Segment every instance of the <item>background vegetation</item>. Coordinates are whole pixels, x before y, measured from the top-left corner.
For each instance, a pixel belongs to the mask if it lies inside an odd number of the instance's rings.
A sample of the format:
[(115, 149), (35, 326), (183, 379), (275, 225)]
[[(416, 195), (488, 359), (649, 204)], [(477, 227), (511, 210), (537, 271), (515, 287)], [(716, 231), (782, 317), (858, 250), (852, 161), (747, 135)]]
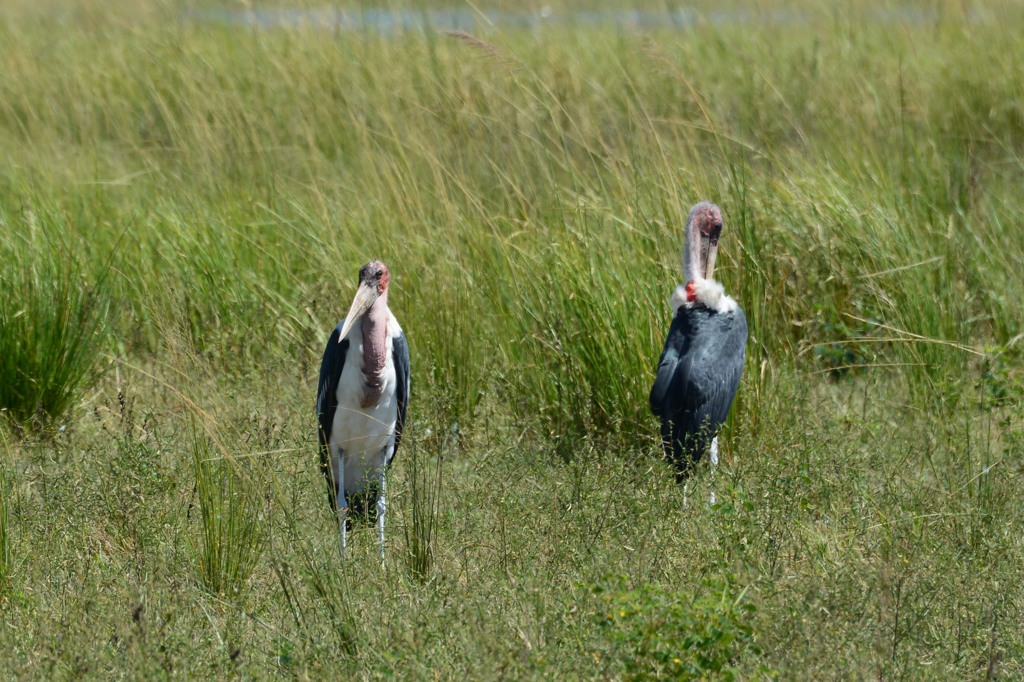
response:
[[(240, 7), (209, 2), (13, 1), (0, 7), (0, 357), (0, 613), (0, 668), (17, 677), (463, 677), (1013, 679), (1024, 675), (1023, 509), (1017, 501), (1024, 464), (1021, 274), (1024, 270), (1024, 40), (1019, 9), (993, 2), (740, 4), (693, 7), (692, 23), (620, 24), (550, 6), (493, 5), (531, 21), (477, 22), (472, 32), (342, 30), (299, 20), (268, 25), (238, 20)], [(408, 333), (413, 357), (413, 424), (391, 473), (387, 573), (380, 573), (372, 529), (356, 528), (344, 567), (316, 465), (313, 396), (322, 343), (349, 303), (360, 264), (379, 257), (393, 269), (391, 305)], [(661, 459), (646, 401), (679, 273), (682, 223), (691, 204), (705, 197), (721, 204), (727, 221), (717, 274), (746, 311), (751, 332), (744, 380), (726, 433), (715, 508), (704, 504), (709, 476), (696, 477), (687, 504)], [(431, 24), (430, 5), (399, 8)]]

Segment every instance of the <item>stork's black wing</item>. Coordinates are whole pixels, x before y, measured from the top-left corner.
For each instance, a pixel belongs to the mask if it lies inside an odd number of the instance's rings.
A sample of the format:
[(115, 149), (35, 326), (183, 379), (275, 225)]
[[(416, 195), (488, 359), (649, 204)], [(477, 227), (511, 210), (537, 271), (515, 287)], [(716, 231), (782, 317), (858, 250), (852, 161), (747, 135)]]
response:
[(688, 344), (685, 325), (674, 319), (660, 357), (655, 380), (649, 398), (650, 407), (654, 415), (664, 417), (671, 414), (676, 387), (687, 382), (687, 376), (677, 376), (681, 371), (689, 373), (687, 366), (680, 367), (680, 363), (686, 355)]
[(394, 364), (396, 377), (396, 396), (398, 408), (395, 443), (388, 465), (393, 460), (401, 440), (402, 434), (406, 419), (408, 401), (410, 389), (410, 357), (408, 343), (404, 333), (400, 333), (393, 340), (392, 356)]
[(337, 407), (337, 389), (344, 365), (349, 345), (347, 338), (339, 344), (338, 339), (344, 320), (335, 327), (330, 336), (323, 354), (318, 382), (316, 408), (318, 423), (318, 435), (320, 447), (320, 467), (328, 481), (328, 496), (333, 509), (335, 504), (334, 499), (335, 492), (332, 480), (329, 445), (331, 430)]
[(680, 406), (685, 411), (694, 410), (694, 419), (688, 430), (697, 430), (704, 426), (712, 435), (726, 419), (734, 399), (740, 381), (745, 360), (747, 325), (742, 310), (738, 309), (729, 313), (711, 315), (704, 320), (698, 334), (694, 337), (693, 352), (688, 354), (692, 359), (690, 364), (687, 385), (690, 389), (690, 399)]
[[(742, 310), (720, 313), (699, 306), (691, 308), (680, 308), (672, 324), (659, 364), (657, 375), (650, 396), (651, 409), (662, 421), (667, 455), (679, 466), (687, 466), (689, 461), (699, 459), (711, 438), (726, 419), (741, 378), (745, 357), (747, 326)], [(685, 449), (690, 457), (682, 456)], [(672, 453), (668, 452), (670, 439)]]

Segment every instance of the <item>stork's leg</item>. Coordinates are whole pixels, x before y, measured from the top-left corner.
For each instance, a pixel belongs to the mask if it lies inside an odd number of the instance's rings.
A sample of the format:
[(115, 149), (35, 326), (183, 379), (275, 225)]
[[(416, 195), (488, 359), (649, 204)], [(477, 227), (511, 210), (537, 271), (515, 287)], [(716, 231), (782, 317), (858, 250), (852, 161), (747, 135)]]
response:
[(344, 561), (346, 557), (347, 531), (346, 524), (347, 508), (340, 508), (337, 513), (339, 526), (340, 540), (340, 552), (342, 560)]
[(385, 549), (385, 537), (384, 532), (386, 505), (385, 496), (385, 466), (381, 466), (379, 470), (379, 489), (376, 503), (377, 507), (377, 520), (381, 567), (384, 571)]
[(710, 486), (710, 493), (709, 502), (711, 505), (715, 505), (716, 500), (714, 488), (715, 480), (715, 474), (717, 470), (719, 460), (718, 453), (718, 438), (716, 435), (712, 440), (710, 450), (711, 475)]
[(337, 513), (339, 526), (340, 548), (341, 557), (344, 562), (346, 555), (347, 533), (347, 516), (348, 506), (345, 492), (344, 475), (344, 462), (343, 457), (339, 456), (334, 458), (334, 477), (336, 488)]

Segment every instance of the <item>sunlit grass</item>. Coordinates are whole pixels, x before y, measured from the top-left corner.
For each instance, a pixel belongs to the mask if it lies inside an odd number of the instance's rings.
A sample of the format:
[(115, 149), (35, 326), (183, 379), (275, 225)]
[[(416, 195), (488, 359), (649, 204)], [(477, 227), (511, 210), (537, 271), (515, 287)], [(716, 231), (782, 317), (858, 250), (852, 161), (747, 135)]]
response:
[(266, 533), (266, 521), (261, 512), (262, 500), (251, 479), (247, 479), (244, 472), (238, 470), (239, 464), (222, 457), (203, 434), (194, 434), (192, 446), (196, 501), (200, 519), (197, 546), (195, 551), (199, 575), (204, 585), (215, 594), (235, 594), (243, 590), (256, 567), (263, 549)]
[(85, 267), (50, 229), (60, 230), (62, 221), (41, 225), (35, 215), (7, 216), (9, 240), (0, 245), (0, 254), (6, 265), (0, 280), (0, 411), (21, 428), (32, 425), (45, 426), (62, 417), (100, 373), (100, 353), (106, 350), (111, 314), (115, 312), (112, 302), (109, 264)]
[(408, 465), (409, 503), (409, 519), (404, 530), (406, 550), (406, 563), (412, 576), (423, 582), (430, 578), (434, 560), (435, 545), (440, 524), (440, 513), (444, 499), (443, 478), (444, 458), (453, 455), (458, 442), (457, 421), (452, 428), (426, 434), (422, 441), (410, 438), (407, 431), (406, 444)]
[[(0, 7), (0, 394), (12, 419), (0, 425), (11, 432), (2, 470), (8, 558), (1, 668), (22, 676), (466, 677), (469, 679), (680, 675), (784, 678), (1013, 678), (1022, 675), (1021, 506), (1014, 504), (1023, 469), (1024, 39), (1008, 28), (1021, 13), (1000, 3), (801, 3), (797, 20), (713, 21), (715, 8), (688, 30), (552, 23), (455, 35), (241, 26), (187, 15), (217, 2), (15, 2)], [(390, 305), (408, 335), (415, 425), (389, 473), (388, 561), (377, 563), (375, 530), (358, 524), (340, 565), (335, 517), (324, 503), (312, 408), (317, 363), (330, 328), (344, 315), (360, 263), (383, 259), (393, 274)], [(706, 497), (707, 477), (697, 474), (687, 506), (660, 454), (646, 398), (679, 280), (682, 225), (693, 202), (709, 198), (722, 206), (726, 224), (716, 274), (744, 308), (751, 329), (745, 378), (723, 437), (719, 506), (693, 503)], [(9, 425), (61, 418), (64, 430), (34, 431)]]

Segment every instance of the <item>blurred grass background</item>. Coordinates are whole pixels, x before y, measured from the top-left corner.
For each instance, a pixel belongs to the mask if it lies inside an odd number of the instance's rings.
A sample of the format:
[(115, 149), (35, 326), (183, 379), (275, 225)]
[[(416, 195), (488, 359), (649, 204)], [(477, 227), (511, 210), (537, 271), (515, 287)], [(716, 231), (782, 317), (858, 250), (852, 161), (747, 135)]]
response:
[[(19, 676), (388, 676), (551, 677), (1012, 678), (1022, 673), (1019, 488), (1024, 447), (1022, 345), (1024, 54), (1020, 8), (1003, 2), (634, 4), (639, 16), (688, 17), (685, 23), (622, 22), (613, 3), (593, 3), (583, 16), (564, 2), (453, 7), (475, 18), (472, 30), (445, 34), (436, 3), (388, 4), (396, 16), (419, 17), (413, 30), (348, 30), (301, 21), (260, 23), (242, 2), (11, 1), (0, 10), (0, 394), (5, 412), (0, 497), (3, 667)], [(360, 264), (380, 257), (393, 271), (391, 306), (408, 334), (413, 358), (412, 429), (395, 463), (388, 575), (374, 569), (372, 533), (356, 530), (350, 564), (341, 568), (317, 470), (312, 409), (316, 370), (327, 334), (347, 308)], [(669, 318), (687, 209), (700, 198), (719, 202), (727, 220), (717, 273), (750, 321), (748, 367), (724, 439), (718, 508), (687, 507), (662, 463), (646, 397)], [(338, 9), (366, 19), (376, 4), (288, 4), (301, 10)], [(485, 9), (526, 20), (489, 22)]]

